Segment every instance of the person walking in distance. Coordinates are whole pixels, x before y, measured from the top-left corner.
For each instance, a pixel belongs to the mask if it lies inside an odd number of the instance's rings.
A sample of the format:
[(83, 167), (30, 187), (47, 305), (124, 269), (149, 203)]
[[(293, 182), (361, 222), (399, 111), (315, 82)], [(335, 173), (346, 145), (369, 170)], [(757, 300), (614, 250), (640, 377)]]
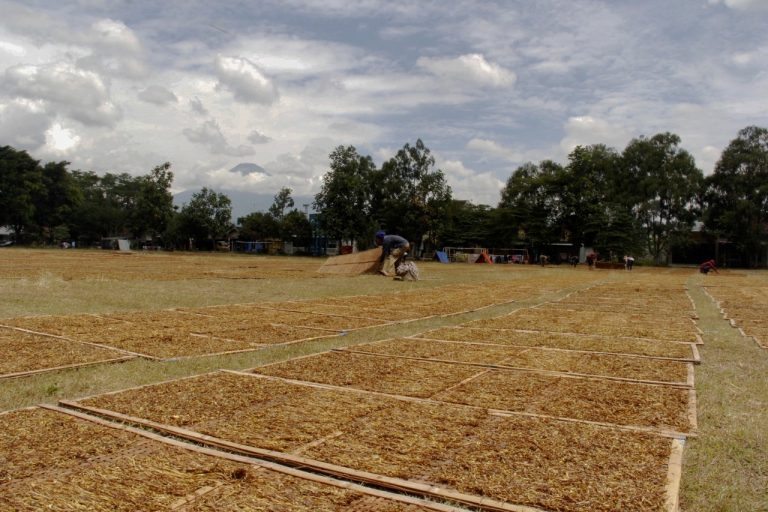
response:
[(597, 259), (597, 254), (594, 252), (592, 252), (586, 256), (586, 260), (588, 265), (589, 270), (593, 270), (595, 263)]

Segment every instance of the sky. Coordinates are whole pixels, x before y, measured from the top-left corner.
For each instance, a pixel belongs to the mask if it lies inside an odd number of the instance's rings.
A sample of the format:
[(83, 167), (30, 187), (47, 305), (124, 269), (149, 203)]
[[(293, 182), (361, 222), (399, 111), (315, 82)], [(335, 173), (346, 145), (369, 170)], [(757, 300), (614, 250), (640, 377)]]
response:
[[(521, 164), (549, 159), (564, 164), (576, 145), (604, 144), (621, 152), (633, 138), (674, 132), (705, 175), (711, 174), (722, 151), (744, 126), (768, 126), (768, 0), (241, 0), (32, 0), (0, 2), (0, 146), (9, 145), (43, 162), (68, 160), (70, 170), (143, 175), (164, 162), (172, 163), (173, 192), (190, 194), (205, 187), (246, 198), (248, 194), (272, 196), (286, 186), (303, 202), (311, 202), (329, 168), (329, 155), (337, 146), (354, 146), (360, 155), (370, 155), (378, 166), (420, 138), (430, 150), (457, 198), (496, 207), (507, 179)], [(240, 213), (266, 209), (267, 205), (236, 204)]]

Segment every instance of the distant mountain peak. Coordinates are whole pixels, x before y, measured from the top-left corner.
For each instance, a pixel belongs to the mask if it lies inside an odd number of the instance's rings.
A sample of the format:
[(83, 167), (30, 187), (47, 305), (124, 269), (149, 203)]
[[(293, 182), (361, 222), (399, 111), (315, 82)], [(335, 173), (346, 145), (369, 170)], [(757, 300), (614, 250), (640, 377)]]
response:
[(244, 176), (251, 174), (262, 174), (266, 176), (271, 176), (265, 169), (258, 165), (253, 163), (240, 163), (234, 167), (229, 170), (229, 172), (234, 173), (238, 173)]

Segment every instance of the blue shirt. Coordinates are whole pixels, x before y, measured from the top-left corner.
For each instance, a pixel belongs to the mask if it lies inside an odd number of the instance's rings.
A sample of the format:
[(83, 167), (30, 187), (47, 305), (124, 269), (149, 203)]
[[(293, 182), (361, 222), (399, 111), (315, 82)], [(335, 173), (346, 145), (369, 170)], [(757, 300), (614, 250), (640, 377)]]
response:
[(400, 236), (396, 235), (385, 235), (383, 239), (382, 248), (383, 246), (383, 255), (388, 255), (392, 249), (404, 247), (409, 245), (409, 242), (404, 238)]

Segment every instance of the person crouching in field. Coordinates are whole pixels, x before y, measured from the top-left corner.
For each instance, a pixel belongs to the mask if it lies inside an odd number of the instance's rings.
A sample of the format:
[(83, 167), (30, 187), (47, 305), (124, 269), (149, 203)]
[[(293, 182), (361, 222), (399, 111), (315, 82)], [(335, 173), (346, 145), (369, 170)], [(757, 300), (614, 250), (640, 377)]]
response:
[(716, 266), (715, 261), (713, 260), (708, 260), (700, 265), (699, 268), (700, 273), (707, 274), (711, 271), (718, 272)]
[(397, 265), (406, 255), (410, 250), (410, 243), (404, 238), (397, 235), (388, 235), (383, 231), (378, 231), (375, 236), (375, 244), (382, 247), (381, 265), (379, 273), (388, 277), (395, 277)]

